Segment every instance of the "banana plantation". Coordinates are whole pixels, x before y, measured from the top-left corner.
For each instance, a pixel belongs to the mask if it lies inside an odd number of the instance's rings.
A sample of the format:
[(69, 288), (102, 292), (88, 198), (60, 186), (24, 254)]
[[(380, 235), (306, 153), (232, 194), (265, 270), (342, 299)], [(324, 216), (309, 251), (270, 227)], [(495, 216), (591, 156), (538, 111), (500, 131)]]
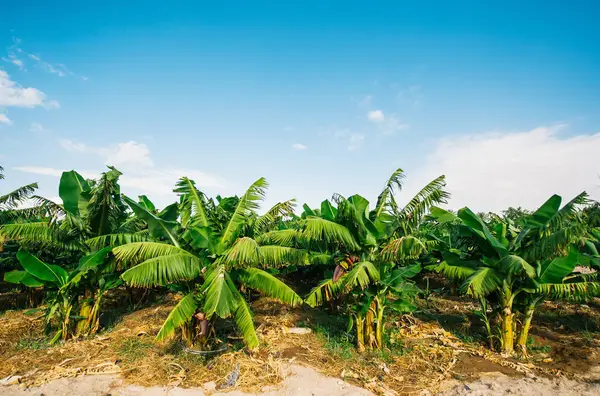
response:
[[(329, 354), (364, 359), (382, 359), (384, 367), (398, 365), (399, 359), (421, 348), (409, 340), (434, 324), (442, 327), (434, 338), (450, 356), (467, 347), (504, 365), (523, 366), (543, 352), (547, 364), (548, 347), (535, 329), (583, 317), (580, 312), (599, 309), (595, 298), (600, 295), (600, 206), (583, 192), (574, 197), (551, 196), (532, 210), (511, 207), (500, 213), (478, 213), (466, 207), (453, 211), (444, 176), (433, 179), (414, 196), (405, 196), (402, 190), (405, 174), (400, 168), (381, 181), (382, 189), (374, 203), (359, 194), (344, 196), (333, 192), (315, 208), (291, 199), (266, 208), (260, 205), (268, 193), (268, 182), (262, 177), (236, 196), (209, 196), (197, 188), (195, 181), (183, 176), (172, 188), (178, 199), (167, 207), (158, 207), (149, 196), (124, 196), (119, 184), (120, 171), (110, 166), (97, 180), (86, 179), (75, 171), (64, 171), (58, 186), (59, 204), (36, 194), (37, 184), (27, 185), (0, 197), (0, 271), (2, 275), (2, 311), (15, 310), (22, 317), (33, 318), (44, 327), (35, 344), (49, 351), (111, 336), (122, 317), (171, 301), (157, 328), (145, 331), (142, 353), (167, 345), (212, 358), (227, 350), (256, 360), (273, 350), (268, 323), (283, 327), (286, 315), (297, 314), (298, 318), (286, 327), (311, 329), (329, 349)], [(593, 343), (600, 328), (600, 321), (593, 319), (581, 330)], [(264, 303), (274, 304), (268, 320), (254, 311)], [(443, 352), (422, 352), (443, 361)], [(456, 307), (454, 313), (442, 312), (445, 306)], [(142, 319), (127, 326), (144, 326)], [(559, 316), (566, 307), (574, 312)]]

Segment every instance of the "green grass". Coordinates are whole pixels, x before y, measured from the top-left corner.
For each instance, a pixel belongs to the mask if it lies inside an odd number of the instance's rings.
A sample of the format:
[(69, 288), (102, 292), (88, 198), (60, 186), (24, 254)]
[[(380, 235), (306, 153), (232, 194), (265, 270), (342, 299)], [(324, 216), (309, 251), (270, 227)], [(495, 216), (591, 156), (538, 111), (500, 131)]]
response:
[(536, 344), (534, 339), (532, 338), (534, 337), (528, 337), (526, 346), (529, 351), (534, 352), (544, 353), (548, 353), (551, 351), (551, 347), (548, 345), (540, 345)]
[(144, 356), (148, 351), (154, 347), (154, 343), (137, 338), (126, 338), (117, 348), (117, 352), (120, 359), (129, 363), (134, 362)]
[(48, 340), (44, 338), (25, 338), (18, 341), (17, 345), (17, 349), (22, 350), (27, 350), (25, 349), (34, 350), (41, 350), (49, 348)]

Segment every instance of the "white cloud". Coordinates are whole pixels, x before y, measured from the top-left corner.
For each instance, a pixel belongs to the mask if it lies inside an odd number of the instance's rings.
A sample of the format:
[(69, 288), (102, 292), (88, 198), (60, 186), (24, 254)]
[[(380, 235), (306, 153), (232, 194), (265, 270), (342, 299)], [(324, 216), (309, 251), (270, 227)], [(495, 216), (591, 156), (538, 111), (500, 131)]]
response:
[(145, 168), (154, 166), (152, 159), (150, 157), (150, 152), (148, 148), (145, 144), (132, 141), (120, 143), (114, 147), (107, 150), (108, 154), (106, 160), (106, 165), (113, 165), (117, 167), (130, 168)]
[(385, 121), (378, 123), (378, 127), (383, 135), (391, 135), (400, 130), (408, 128), (409, 125), (401, 122), (399, 119), (392, 115), (385, 118)]
[(449, 206), (456, 209), (466, 205), (477, 211), (500, 211), (510, 206), (520, 206), (531, 209), (535, 209), (554, 193), (561, 195), (564, 201), (569, 200), (585, 189), (595, 200), (600, 199), (600, 163), (597, 158), (600, 151), (600, 133), (565, 137), (559, 135), (564, 126), (557, 127), (542, 127), (526, 132), (500, 133), (490, 133), (446, 138), (438, 141), (432, 153), (428, 156), (426, 164), (415, 176), (406, 180), (411, 183), (412, 189), (407, 183), (407, 190), (414, 192), (430, 179), (442, 174), (447, 175), (447, 186), (452, 195)]
[(8, 125), (12, 125), (12, 121), (4, 114), (0, 113), (0, 124)]
[(380, 123), (384, 121), (386, 119), (382, 110), (372, 110), (367, 113), (367, 116), (369, 120), (376, 123)]
[(90, 147), (83, 143), (77, 143), (72, 141), (68, 139), (60, 139), (59, 141), (59, 145), (64, 149), (68, 151), (74, 152), (89, 153), (98, 153), (97, 150)]
[(59, 177), (62, 175), (62, 170), (46, 167), (23, 166), (19, 166), (17, 167), (13, 167), (13, 169), (19, 171), (23, 172), (36, 174), (43, 175)]
[(360, 148), (364, 142), (365, 137), (364, 136), (364, 135), (354, 133), (350, 135), (349, 139), (348, 148), (349, 151), (354, 151)]
[(38, 106), (42, 106), (47, 108), (60, 107), (57, 101), (47, 101), (46, 96), (43, 92), (35, 88), (27, 87), (22, 87), (12, 80), (8, 74), (3, 70), (0, 70), (0, 106), (11, 107), (26, 107), (30, 108)]
[(305, 145), (300, 143), (296, 143), (292, 145), (293, 149), (298, 150), (306, 150), (308, 147)]
[[(68, 151), (95, 155), (104, 161), (106, 165), (113, 165), (125, 174), (120, 178), (121, 187), (134, 189), (136, 193), (152, 194), (159, 195), (168, 200), (174, 198), (173, 189), (178, 179), (183, 176), (193, 179), (199, 187), (210, 188), (223, 188), (225, 183), (222, 178), (199, 170), (173, 167), (156, 167), (152, 158), (149, 148), (144, 144), (133, 141), (119, 143), (115, 145), (104, 147), (95, 147), (82, 143), (72, 141), (68, 139), (61, 139), (58, 144), (64, 149)], [(53, 176), (58, 176), (62, 175), (62, 170), (52, 168), (21, 166), (13, 169), (25, 172)], [(87, 171), (80, 172), (86, 178), (98, 178), (98, 173)]]
[(42, 124), (36, 122), (32, 122), (30, 125), (30, 131), (36, 133), (46, 133), (50, 132), (50, 130), (45, 128)]
[(27, 56), (38, 65), (37, 66), (46, 71), (52, 74), (56, 74), (60, 77), (64, 77), (68, 75), (75, 76), (77, 75), (70, 71), (65, 65), (61, 64), (52, 64), (41, 59), (40, 55), (31, 54), (31, 53)]
[(3, 57), (2, 60), (9, 63), (16, 65), (20, 70), (25, 70), (24, 63), (21, 59), (19, 59), (14, 53), (10, 53), (9, 52), (8, 57)]
[(145, 144), (132, 141), (119, 143), (115, 145), (107, 147), (94, 147), (67, 139), (60, 139), (59, 144), (62, 148), (68, 151), (74, 152), (95, 154), (104, 158), (105, 164), (114, 166), (124, 170), (135, 170), (147, 168), (155, 166), (150, 156), (150, 151)]

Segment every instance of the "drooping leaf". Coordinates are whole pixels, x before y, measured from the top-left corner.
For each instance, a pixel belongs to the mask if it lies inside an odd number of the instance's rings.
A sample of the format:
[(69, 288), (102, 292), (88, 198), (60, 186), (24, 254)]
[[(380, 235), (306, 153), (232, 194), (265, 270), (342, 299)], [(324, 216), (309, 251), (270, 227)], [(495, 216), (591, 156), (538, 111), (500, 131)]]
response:
[(321, 282), (314, 288), (311, 291), (306, 297), (304, 301), (310, 306), (313, 307), (320, 306), (325, 302), (330, 300), (344, 291), (344, 278), (347, 274), (341, 277), (336, 283), (330, 278), (326, 279)]
[(489, 267), (481, 267), (474, 272), (461, 286), (461, 292), (476, 298), (481, 298), (496, 290), (500, 286), (502, 281), (494, 269)]
[(207, 272), (205, 281), (202, 287), (202, 291), (205, 299), (204, 311), (209, 319), (215, 314), (221, 318), (226, 318), (230, 316), (235, 312), (239, 305), (240, 301), (234, 293), (237, 291), (234, 284), (230, 280), (224, 265), (218, 265)]
[(359, 247), (348, 229), (342, 225), (319, 217), (308, 217), (305, 221), (305, 225), (300, 237), (307, 241), (314, 241), (318, 242), (323, 241), (330, 243), (342, 243), (349, 249), (353, 250)]
[(418, 225), (431, 206), (447, 203), (446, 202), (450, 195), (445, 189), (446, 184), (444, 175), (441, 175), (430, 182), (419, 191), (402, 209), (399, 214), (400, 219), (405, 228), (412, 228)]
[(455, 222), (460, 219), (453, 213), (444, 209), (440, 208), (436, 206), (432, 206), (430, 209), (430, 215), (434, 218), (435, 218), (438, 223), (441, 224), (452, 222)]
[(235, 309), (234, 316), (235, 322), (243, 337), (245, 342), (249, 349), (254, 349), (259, 346), (259, 342), (258, 337), (255, 330), (251, 311), (248, 305), (244, 299), (238, 296), (237, 308)]
[(6, 194), (0, 196), (0, 208), (4, 209), (13, 208), (17, 207), (20, 204), (24, 203), (28, 198), (32, 197), (33, 194), (38, 187), (38, 183), (33, 183), (26, 185), (22, 186), (13, 191)]
[(296, 204), (294, 199), (277, 203), (262, 216), (258, 217), (254, 225), (254, 234), (259, 235), (275, 228), (279, 222), (287, 218), (291, 218), (294, 214), (294, 209)]
[(147, 224), (152, 236), (156, 238), (163, 238), (167, 239), (176, 246), (180, 246), (175, 235), (175, 229), (178, 224), (174, 221), (167, 221), (162, 219), (150, 212), (144, 207), (130, 198), (123, 196), (124, 201), (128, 204), (137, 216)]
[(10, 283), (17, 284), (21, 284), (27, 287), (34, 288), (44, 286), (44, 283), (34, 277), (26, 271), (20, 271), (14, 270), (16, 271), (6, 272), (4, 275), (4, 281)]
[(303, 300), (288, 286), (283, 282), (272, 275), (258, 268), (248, 268), (244, 269), (238, 270), (241, 281), (249, 287), (256, 290), (269, 297), (274, 298), (284, 303), (292, 306), (296, 306), (301, 304)]
[(173, 282), (193, 280), (200, 275), (202, 268), (202, 264), (199, 258), (186, 252), (173, 254), (151, 258), (125, 271), (121, 276), (126, 283), (134, 287), (143, 287), (164, 286)]
[(408, 260), (413, 260), (419, 258), (420, 255), (427, 252), (427, 249), (424, 243), (419, 239), (413, 236), (408, 235), (390, 241), (382, 250), (381, 255), (384, 260), (393, 261), (398, 261), (402, 262)]
[(297, 230), (293, 229), (285, 229), (283, 230), (271, 231), (261, 235), (256, 238), (257, 242), (262, 245), (268, 245), (273, 244), (281, 246), (295, 247), (304, 243), (301, 232)]
[(53, 283), (61, 287), (66, 281), (68, 277), (68, 273), (62, 268), (58, 266), (44, 263), (36, 257), (21, 248), (17, 253), (17, 258), (24, 269), (30, 274), (39, 280)]
[(343, 282), (344, 288), (348, 291), (355, 287), (358, 287), (364, 289), (373, 282), (379, 280), (380, 276), (379, 271), (375, 265), (368, 261), (363, 261), (355, 264), (354, 267), (339, 281)]
[(150, 212), (154, 212), (156, 209), (156, 208), (153, 202), (145, 195), (141, 195), (138, 197), (140, 205)]
[(538, 282), (544, 284), (554, 284), (563, 283), (563, 279), (568, 275), (572, 273), (578, 262), (579, 255), (576, 249), (571, 249), (567, 256), (559, 257), (552, 260), (548, 260), (544, 263), (542, 263), (540, 274), (538, 278)]
[(111, 251), (113, 249), (110, 247), (106, 247), (91, 254), (85, 256), (81, 258), (78, 266), (76, 271), (87, 271), (85, 270), (96, 268), (102, 264), (103, 264), (106, 257)]
[(191, 254), (182, 248), (165, 243), (157, 242), (134, 242), (113, 248), (113, 252), (117, 260), (125, 264), (137, 264), (152, 258), (160, 256), (177, 255), (189, 255), (195, 257)]
[(507, 252), (507, 248), (495, 238), (483, 221), (476, 214), (466, 207), (459, 210), (458, 216), (463, 222), (466, 227), (485, 241), (501, 256), (505, 255)]
[(507, 255), (500, 260), (495, 266), (499, 271), (508, 274), (526, 274), (529, 278), (533, 278), (536, 276), (536, 272), (535, 268), (522, 258), (516, 255)]
[(140, 232), (138, 233), (132, 233), (110, 234), (103, 235), (86, 240), (86, 244), (93, 249), (100, 249), (109, 246), (116, 247), (136, 242), (145, 242), (152, 241), (152, 237), (146, 232)]
[(198, 301), (193, 293), (189, 293), (180, 300), (170, 313), (156, 336), (156, 341), (162, 341), (174, 334), (176, 329), (189, 321), (196, 311), (199, 305)]

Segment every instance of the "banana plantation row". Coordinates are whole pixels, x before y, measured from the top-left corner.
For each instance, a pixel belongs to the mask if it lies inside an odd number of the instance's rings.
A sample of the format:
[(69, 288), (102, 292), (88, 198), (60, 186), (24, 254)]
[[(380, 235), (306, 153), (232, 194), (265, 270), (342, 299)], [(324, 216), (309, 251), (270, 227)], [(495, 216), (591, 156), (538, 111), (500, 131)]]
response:
[[(61, 205), (34, 194), (38, 185), (32, 184), (0, 197), (0, 239), (5, 282), (18, 285), (24, 292), (43, 289), (44, 300), (38, 309), (44, 311), (51, 342), (98, 333), (104, 295), (119, 287), (169, 290), (182, 295), (155, 337), (160, 341), (179, 334), (186, 343), (209, 349), (216, 339), (215, 322), (225, 319), (234, 321), (249, 350), (260, 346), (248, 300), (254, 291), (295, 307), (304, 304), (346, 315), (359, 351), (385, 348), (386, 315), (392, 310), (405, 314), (414, 310), (422, 290), (417, 286), (423, 274), (437, 273), (459, 292), (478, 301), (490, 348), (507, 354), (526, 353), (528, 334), (536, 308), (546, 299), (581, 302), (600, 294), (600, 283), (595, 269), (600, 268), (598, 207), (583, 193), (564, 204), (560, 196), (554, 195), (533, 212), (512, 209), (502, 214), (477, 214), (465, 207), (456, 213), (439, 208), (449, 199), (443, 175), (430, 182), (402, 207), (394, 196), (401, 190), (404, 174), (400, 168), (389, 177), (373, 208), (360, 194), (347, 197), (335, 194), (315, 209), (305, 205), (298, 217), (294, 200), (281, 202), (259, 215), (259, 207), (268, 187), (265, 178), (258, 179), (241, 196), (208, 198), (191, 180), (183, 176), (174, 188), (179, 201), (159, 210), (146, 195), (135, 200), (120, 193), (118, 169), (111, 167), (96, 180), (87, 180), (75, 171), (63, 172), (59, 186)], [(298, 294), (293, 280), (304, 279), (308, 273), (321, 276), (308, 293)], [(33, 207), (21, 208), (24, 201), (35, 202)]]

